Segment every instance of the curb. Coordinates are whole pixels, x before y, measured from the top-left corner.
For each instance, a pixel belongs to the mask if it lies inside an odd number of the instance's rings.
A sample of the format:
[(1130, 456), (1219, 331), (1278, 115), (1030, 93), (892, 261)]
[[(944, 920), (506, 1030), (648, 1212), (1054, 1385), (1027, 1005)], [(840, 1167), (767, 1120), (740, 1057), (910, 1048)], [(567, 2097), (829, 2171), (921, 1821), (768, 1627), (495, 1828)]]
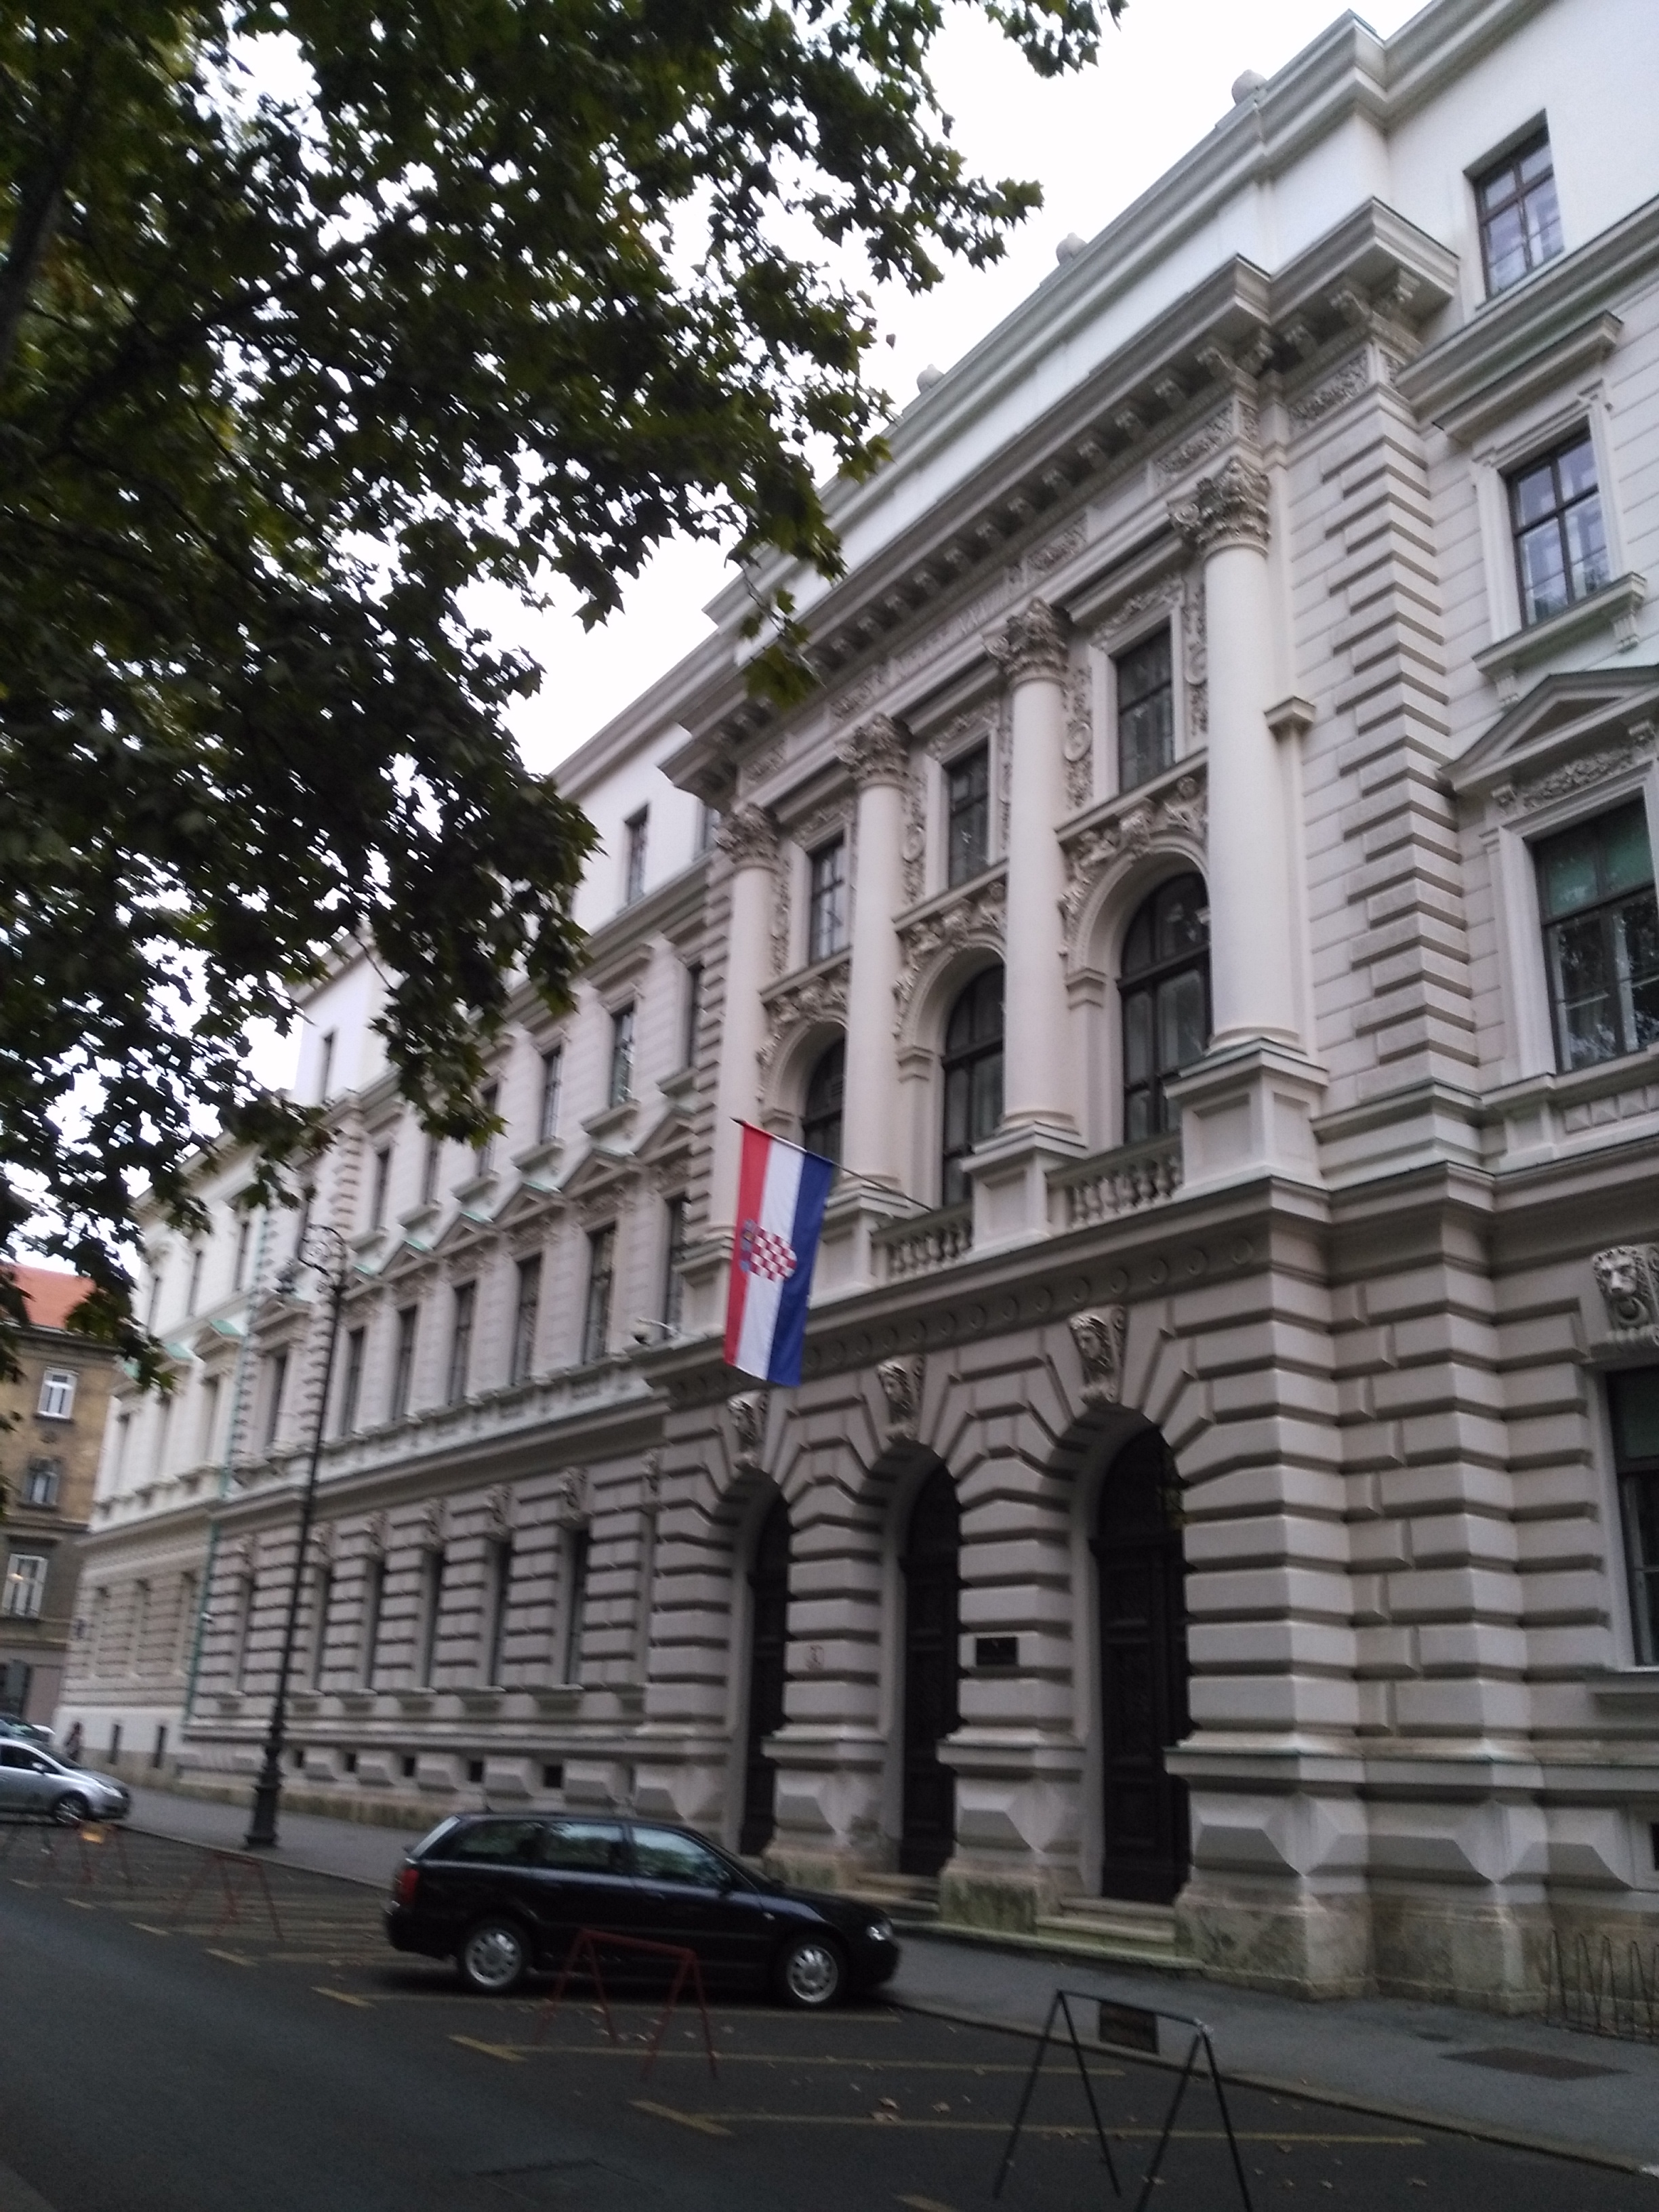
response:
[[(1228, 2068), (1223, 2075), (1226, 2083), (1399, 2122), (1413, 2126), (1623, 2173), (1659, 2179), (1659, 2166), (1595, 2148), (1505, 2129), (1497, 2124), (1455, 2117), (1275, 2076)], [(938, 2002), (888, 1995), (885, 2000), (897, 2009), (1018, 2036), (1035, 2044), (1042, 2039), (1040, 2028)], [(1130, 2053), (1135, 2063), (1179, 2072), (1178, 2061), (1148, 2053)]]

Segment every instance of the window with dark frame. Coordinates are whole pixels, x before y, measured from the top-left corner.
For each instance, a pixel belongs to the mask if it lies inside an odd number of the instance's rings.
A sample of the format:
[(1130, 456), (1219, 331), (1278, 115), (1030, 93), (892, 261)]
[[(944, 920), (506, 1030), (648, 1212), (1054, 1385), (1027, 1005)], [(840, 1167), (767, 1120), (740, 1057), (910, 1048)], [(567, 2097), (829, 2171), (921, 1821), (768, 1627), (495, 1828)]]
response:
[(1630, 1054), (1659, 1041), (1659, 915), (1644, 804), (1638, 799), (1544, 840), (1533, 847), (1558, 1066), (1564, 1072)]
[(374, 1174), (368, 1228), (372, 1234), (384, 1228), (388, 1195), (392, 1148), (387, 1144), (376, 1149), (374, 1158)]
[(310, 1658), (307, 1673), (312, 1690), (321, 1691), (324, 1682), (334, 1579), (332, 1566), (325, 1563), (318, 1567), (313, 1581)]
[(648, 807), (639, 811), (625, 822), (624, 904), (632, 904), (642, 896), (645, 889), (648, 832)]
[(366, 1343), (366, 1328), (359, 1327), (349, 1331), (347, 1338), (339, 1412), (337, 1432), (343, 1437), (352, 1434), (356, 1430)]
[[(489, 1175), (494, 1169), (497, 1131), (492, 1128), (485, 1132), (474, 1148), (475, 1173), (480, 1177)], [(499, 1114), (500, 1085), (492, 1081), (482, 1090), (479, 1100), (481, 1112), (493, 1121)]]
[(319, 1087), (319, 1102), (326, 1104), (331, 1095), (336, 1043), (336, 1033), (331, 1030), (325, 1034), (321, 1041)]
[(554, 1139), (558, 1132), (562, 1070), (562, 1046), (556, 1044), (541, 1054), (542, 1077), (538, 1128), (538, 1142), (548, 1143)]
[(499, 1687), (502, 1682), (502, 1668), (509, 1617), (514, 1552), (511, 1538), (504, 1538), (492, 1546), (488, 1642), (482, 1679), (484, 1686)]
[(696, 1064), (700, 1040), (704, 973), (703, 963), (699, 961), (687, 963), (685, 969), (685, 994), (681, 1066), (688, 1069)]
[(965, 1165), (974, 1149), (995, 1132), (1002, 1119), (1004, 1085), (1004, 972), (1000, 965), (983, 969), (958, 996), (947, 1023), (943, 1063), (944, 1082), (941, 1204), (947, 1207), (965, 1203), (970, 1195)]
[(412, 1306), (398, 1310), (391, 1391), (388, 1407), (388, 1418), (395, 1421), (405, 1418), (410, 1409), (419, 1308)]
[(590, 1232), (588, 1275), (581, 1352), (582, 1364), (591, 1364), (605, 1358), (608, 1348), (613, 1285), (616, 1233), (614, 1224)]
[(1162, 884), (1139, 908), (1125, 936), (1120, 985), (1124, 1078), (1124, 1142), (1139, 1143), (1177, 1127), (1178, 1115), (1164, 1089), (1167, 1082), (1205, 1052), (1210, 1035), (1209, 922), (1207, 896), (1201, 877), (1189, 872)]
[(1592, 441), (1587, 428), (1560, 447), (1509, 474), (1507, 481), (1522, 626), (1532, 627), (1601, 589), (1609, 580), (1609, 562)]
[(186, 1311), (193, 1316), (199, 1310), (201, 1288), (205, 1254), (204, 1247), (199, 1243), (191, 1248), (190, 1275)]
[(1635, 1660), (1639, 1666), (1659, 1666), (1659, 1366), (1613, 1372), (1607, 1380), (1629, 1583)]
[(950, 764), (945, 772), (948, 885), (954, 886), (981, 872), (988, 864), (989, 853), (989, 748), (982, 745)]
[(366, 1573), (360, 1655), (361, 1680), (364, 1689), (374, 1689), (380, 1634), (388, 1572), (386, 1560), (380, 1555), (370, 1559)]
[(436, 1196), (441, 1154), (441, 1140), (434, 1135), (428, 1134), (422, 1166), (422, 1204), (426, 1206), (433, 1203)]
[(245, 1285), (252, 1231), (252, 1219), (244, 1213), (238, 1228), (233, 1272), (233, 1291), (240, 1292)]
[(1563, 239), (1548, 131), (1541, 130), (1474, 179), (1484, 271), (1489, 297), (1505, 289), (1561, 252)]
[(665, 1229), (661, 1319), (667, 1328), (677, 1331), (681, 1324), (684, 1305), (683, 1269), (685, 1254), (687, 1201), (684, 1194), (677, 1194), (665, 1200)]
[(1173, 672), (1170, 630), (1167, 625), (1114, 659), (1120, 789), (1127, 791), (1170, 767), (1174, 758)]
[(843, 950), (847, 943), (848, 909), (845, 837), (836, 837), (811, 854), (809, 858), (808, 962), (817, 962)]
[(467, 1395), (477, 1296), (477, 1283), (471, 1282), (457, 1285), (453, 1291), (450, 1349), (445, 1402), (452, 1405), (459, 1403)]
[(566, 1539), (564, 1597), (561, 1661), (561, 1680), (568, 1686), (580, 1683), (583, 1636), (591, 1550), (591, 1534), (585, 1526), (569, 1530)]
[(613, 1011), (608, 1103), (613, 1109), (628, 1102), (633, 1097), (633, 1082), (635, 1008), (631, 1002)]
[(510, 1383), (515, 1387), (527, 1380), (533, 1371), (538, 1319), (542, 1267), (541, 1255), (535, 1255), (520, 1261), (517, 1267), (510, 1375)]
[(846, 1052), (844, 1038), (837, 1038), (821, 1053), (809, 1073), (803, 1100), (801, 1142), (805, 1150), (840, 1164), (842, 1154)]
[(289, 1362), (287, 1351), (279, 1351), (270, 1355), (267, 1364), (267, 1389), (263, 1439), (264, 1449), (270, 1450), (274, 1445), (282, 1419)]
[(422, 1559), (422, 1584), (416, 1678), (417, 1687), (432, 1687), (439, 1641), (447, 1560), (445, 1552), (441, 1548), (426, 1551)]

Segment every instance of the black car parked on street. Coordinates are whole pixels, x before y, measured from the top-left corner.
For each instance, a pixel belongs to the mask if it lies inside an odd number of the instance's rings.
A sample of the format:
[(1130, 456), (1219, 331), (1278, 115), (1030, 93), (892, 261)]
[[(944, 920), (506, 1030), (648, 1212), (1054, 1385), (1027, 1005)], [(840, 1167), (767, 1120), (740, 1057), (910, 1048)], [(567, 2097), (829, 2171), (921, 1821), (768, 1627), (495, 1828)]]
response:
[[(407, 1855), (385, 1908), (387, 1936), (396, 1949), (455, 1960), (463, 1980), (479, 1993), (503, 1994), (518, 1986), (530, 1970), (562, 1966), (580, 1928), (691, 1949), (709, 1985), (769, 1990), (794, 2007), (816, 2009), (887, 1981), (898, 1964), (899, 1950), (888, 1919), (850, 1897), (794, 1890), (749, 1870), (695, 1832), (654, 1822), (550, 1814), (457, 1815), (444, 1821)], [(600, 1953), (606, 1981), (640, 1978), (641, 1954)], [(655, 1980), (672, 1971), (659, 1960)]]

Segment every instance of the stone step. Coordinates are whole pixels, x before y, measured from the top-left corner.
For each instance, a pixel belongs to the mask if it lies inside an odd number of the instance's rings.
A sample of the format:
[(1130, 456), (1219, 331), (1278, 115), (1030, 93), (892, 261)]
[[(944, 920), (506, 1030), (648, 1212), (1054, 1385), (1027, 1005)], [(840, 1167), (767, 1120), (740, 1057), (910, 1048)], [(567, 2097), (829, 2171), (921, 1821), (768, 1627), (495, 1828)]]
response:
[(894, 1922), (932, 1922), (939, 1918), (939, 1886), (936, 1879), (883, 1873), (860, 1874), (855, 1884), (849, 1885), (848, 1893), (886, 1913)]
[(1048, 1942), (1061, 1942), (1127, 1961), (1153, 1965), (1176, 1964), (1180, 1957), (1172, 1908), (1090, 1896), (1062, 1899), (1055, 1912), (1038, 1918), (1036, 1933)]

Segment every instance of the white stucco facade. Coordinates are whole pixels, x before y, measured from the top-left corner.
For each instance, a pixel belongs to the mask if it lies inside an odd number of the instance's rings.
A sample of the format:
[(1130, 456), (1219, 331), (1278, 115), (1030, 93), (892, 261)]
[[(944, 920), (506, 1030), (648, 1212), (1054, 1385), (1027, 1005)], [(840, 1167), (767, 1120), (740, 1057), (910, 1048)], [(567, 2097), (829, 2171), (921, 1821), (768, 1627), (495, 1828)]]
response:
[[(301, 1095), (319, 1096), (326, 1036), (337, 1135), (313, 1204), (356, 1242), (355, 1383), (329, 1410), (322, 1523), (307, 1575), (295, 1789), (372, 1817), (483, 1791), (672, 1812), (792, 1869), (1010, 1929), (1057, 1930), (1309, 1992), (1377, 1987), (1528, 2003), (1550, 1931), (1650, 1929), (1659, 1909), (1659, 1677), (1650, 1615), (1659, 1462), (1659, 975), (1652, 864), (1659, 819), (1659, 154), (1644, 119), (1659, 22), (1633, 0), (1439, 0), (1388, 42), (1342, 18), (902, 415), (882, 472), (831, 497), (849, 564), (835, 585), (778, 570), (805, 612), (823, 686), (784, 716), (746, 696), (735, 590), (708, 644), (575, 757), (561, 779), (604, 837), (582, 894), (590, 950), (575, 1013), (556, 1024), (523, 1001), (492, 1076), (506, 1129), (485, 1164), (453, 1147), (435, 1164), (373, 1055), (369, 972), (349, 963), (312, 1006)], [(182, 1761), (198, 1787), (251, 1772), (273, 1670), (314, 1378), (244, 1449), (216, 1522), (211, 1617)], [(719, 1358), (739, 1117), (835, 1146), (839, 1161), (799, 1390), (756, 1389)], [(185, 1509), (109, 1470), (86, 1574), (112, 1589)], [(255, 1316), (260, 1374), (317, 1375), (315, 1313), (300, 1298)], [(94, 1743), (116, 1701), (107, 1656), (70, 1687)], [(1491, 210), (1511, 188), (1531, 265), (1513, 270)]]

